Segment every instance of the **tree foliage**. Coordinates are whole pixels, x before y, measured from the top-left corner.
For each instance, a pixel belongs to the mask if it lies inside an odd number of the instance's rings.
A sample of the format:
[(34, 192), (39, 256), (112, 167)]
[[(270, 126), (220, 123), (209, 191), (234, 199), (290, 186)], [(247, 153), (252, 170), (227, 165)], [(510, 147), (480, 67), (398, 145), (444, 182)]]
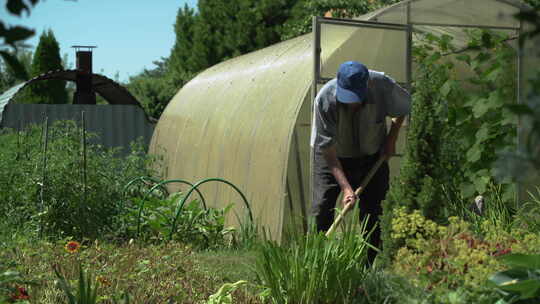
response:
[[(62, 60), (60, 54), (59, 45), (51, 29), (42, 33), (37, 47), (34, 54), (31, 67), (31, 74), (33, 78), (44, 73), (52, 71), (63, 70)], [(66, 82), (61, 80), (45, 80), (30, 84), (28, 88), (27, 94), (23, 94), (24, 97), (18, 98), (18, 102), (27, 103), (54, 104), (64, 104), (68, 103), (66, 87)]]
[(175, 27), (176, 40), (168, 62), (169, 72), (173, 85), (180, 87), (201, 71), (220, 62), (276, 43), (280, 41), (280, 32), (283, 25), (290, 17), (290, 12), (297, 0), (235, 0), (231, 1), (221, 0), (199, 0), (198, 5), (198, 13), (186, 6), (178, 11)]
[[(194, 71), (201, 69), (199, 60), (197, 54), (192, 52), (195, 38), (195, 24), (198, 17), (193, 10), (186, 5), (184, 8), (180, 8), (178, 11), (174, 28), (176, 39), (170, 55), (166, 62), (169, 65), (162, 65), (166, 70), (154, 76), (163, 77), (168, 72), (170, 78), (173, 84), (177, 85), (178, 88), (193, 77)], [(171, 68), (167, 70), (168, 67), (172, 67)]]
[(290, 18), (285, 23), (280, 33), (282, 40), (293, 38), (300, 35), (305, 34), (311, 31), (312, 21), (312, 16), (322, 16), (329, 15), (335, 18), (350, 18), (365, 14), (378, 8), (398, 2), (398, 0), (363, 0), (359, 1), (337, 0), (320, 0), (316, 1), (304, 0), (298, 0), (292, 10)]
[(158, 119), (168, 103), (176, 92), (175, 88), (171, 82), (171, 78), (167, 77), (166, 72), (167, 61), (155, 61), (154, 63), (157, 67), (151, 70), (146, 69), (138, 75), (130, 77), (127, 87), (128, 89), (140, 103), (148, 116), (152, 119), (156, 120)]

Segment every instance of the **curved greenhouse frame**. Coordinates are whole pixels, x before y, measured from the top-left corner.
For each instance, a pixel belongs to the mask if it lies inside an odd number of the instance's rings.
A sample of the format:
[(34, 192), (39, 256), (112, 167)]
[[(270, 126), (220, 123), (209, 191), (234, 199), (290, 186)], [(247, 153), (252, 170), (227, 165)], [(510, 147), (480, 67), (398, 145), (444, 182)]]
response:
[[(310, 152), (309, 141), (311, 122), (312, 83), (330, 77), (338, 64), (344, 61), (354, 59), (364, 62), (369, 68), (387, 72), (398, 81), (406, 84), (410, 79), (410, 45), (407, 40), (413, 39), (409, 31), (398, 32), (381, 28), (371, 32), (362, 27), (353, 29), (322, 27), (320, 41), (311, 33), (223, 62), (204, 71), (182, 88), (173, 98), (159, 120), (152, 139), (150, 152), (165, 155), (166, 179), (181, 178), (194, 181), (210, 177), (224, 178), (239, 186), (249, 200), (256, 223), (264, 227), (273, 239), (281, 240), (289, 229), (306, 228), (306, 220), (310, 207)], [(517, 1), (507, 0), (409, 0), (357, 18), (359, 20), (391, 24), (399, 30), (401, 24), (406, 29), (452, 35), (457, 42), (464, 41), (463, 28), (483, 28), (520, 34), (525, 26), (511, 17), (516, 13), (528, 8)], [(216, 185), (205, 185), (201, 188), (210, 206), (223, 207), (236, 201), (235, 212), (227, 217), (230, 225), (245, 218), (246, 213), (235, 191)], [(518, 63), (520, 75), (525, 75), (524, 63), (529, 57), (521, 56)], [(320, 60), (314, 63), (320, 46)], [(394, 172), (398, 165), (397, 161), (391, 164)], [(522, 80), (518, 88), (523, 92)]]

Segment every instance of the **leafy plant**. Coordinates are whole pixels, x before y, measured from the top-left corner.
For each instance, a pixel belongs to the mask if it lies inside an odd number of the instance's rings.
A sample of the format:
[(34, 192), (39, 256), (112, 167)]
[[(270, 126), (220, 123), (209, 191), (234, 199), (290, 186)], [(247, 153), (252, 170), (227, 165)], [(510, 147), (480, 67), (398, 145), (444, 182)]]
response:
[(496, 303), (537, 303), (540, 299), (540, 255), (511, 254), (499, 258), (503, 263), (511, 268), (508, 270), (498, 272), (491, 277), (490, 281), (496, 285), (500, 292), (504, 295), (504, 299)]
[(414, 285), (431, 290), (438, 297), (459, 287), (464, 288), (459, 297), (467, 298), (476, 293), (475, 298), (493, 299), (491, 291), (483, 284), (494, 270), (503, 270), (504, 266), (497, 257), (507, 255), (511, 253), (536, 253), (540, 244), (540, 235), (517, 229), (513, 229), (508, 232), (499, 229), (499, 225), (486, 220), (482, 223), (483, 237), (473, 234), (468, 223), (456, 217), (451, 217), (447, 226), (437, 224), (423, 217), (419, 211), (408, 212), (401, 207), (392, 222), (392, 238), (401, 239), (405, 245), (399, 249), (392, 265), (393, 271), (409, 278)]
[[(440, 95), (447, 114), (441, 118), (447, 121), (449, 132), (455, 133), (452, 144), (458, 146), (458, 150), (452, 155), (454, 164), (459, 163), (459, 170), (465, 178), (457, 184), (464, 198), (471, 198), (478, 194), (485, 194), (489, 184), (493, 183), (492, 168), (496, 158), (496, 152), (504, 148), (515, 147), (516, 129), (517, 118), (506, 108), (516, 101), (515, 52), (507, 43), (512, 37), (484, 30), (466, 30), (465, 33), (469, 39), (466, 45), (460, 49), (453, 44), (450, 36), (440, 36), (426, 35), (425, 42), (416, 47), (416, 52), (424, 55), (420, 57), (436, 58), (438, 63), (443, 63), (444, 68), (437, 71), (446, 79), (439, 89), (433, 90), (431, 94)], [(506, 199), (512, 197), (513, 193), (507, 186), (505, 192)], [(459, 67), (466, 69), (458, 77), (456, 71)], [(420, 61), (420, 65), (429, 65), (431, 61)]]
[(131, 302), (130, 297), (128, 293), (123, 293), (119, 296), (114, 296), (112, 300), (113, 304), (130, 304)]
[(234, 283), (227, 283), (220, 287), (220, 288), (215, 294), (211, 295), (206, 303), (207, 304), (233, 304), (232, 295), (230, 294), (240, 287), (246, 284), (248, 282), (243, 280), (242, 280)]
[(257, 246), (259, 241), (260, 231), (259, 227), (254, 223), (251, 220), (248, 216), (245, 216), (243, 220), (237, 217), (239, 226), (232, 235), (232, 239), (231, 244), (235, 249), (248, 250), (252, 250)]
[[(474, 51), (469, 53), (465, 52), (455, 57), (459, 62), (464, 63), (474, 73), (467, 81), (472, 84), (474, 90), (472, 94), (462, 95), (463, 99), (453, 99), (449, 115), (450, 123), (456, 126), (460, 136), (465, 158), (462, 162), (465, 179), (460, 186), (465, 197), (472, 197), (476, 194), (486, 194), (488, 185), (494, 181), (492, 171), (494, 165), (497, 158), (497, 152), (503, 149), (515, 148), (517, 118), (506, 107), (516, 102), (516, 71), (515, 62), (516, 54), (513, 48), (506, 43), (511, 37), (493, 32), (476, 30), (466, 32), (470, 38), (467, 48)], [(506, 200), (510, 200), (513, 196), (513, 189), (507, 185), (504, 189)], [(464, 85), (450, 79), (448, 86)]]
[[(172, 224), (176, 213), (177, 203), (183, 199), (183, 193), (176, 193), (164, 199), (156, 197), (146, 196), (142, 198), (131, 198), (125, 206), (120, 220), (118, 221), (122, 223), (122, 228), (119, 236), (125, 239), (138, 237), (145, 241), (158, 242), (168, 240), (172, 229)], [(193, 200), (184, 206), (177, 221), (177, 229), (173, 236), (173, 240), (179, 241), (192, 246), (198, 249), (212, 249), (228, 246), (229, 238), (235, 230), (225, 226), (225, 218), (228, 212), (230, 212), (232, 205), (222, 209), (209, 208), (207, 209), (203, 208), (198, 200)], [(144, 206), (139, 223), (137, 219), (138, 217), (141, 204)]]

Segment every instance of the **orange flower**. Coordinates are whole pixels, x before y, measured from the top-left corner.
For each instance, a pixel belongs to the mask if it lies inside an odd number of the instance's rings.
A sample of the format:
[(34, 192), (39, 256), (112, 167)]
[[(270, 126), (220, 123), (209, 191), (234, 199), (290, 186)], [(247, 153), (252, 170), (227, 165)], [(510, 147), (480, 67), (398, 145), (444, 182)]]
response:
[(69, 252), (69, 253), (73, 253), (77, 252), (80, 248), (80, 243), (76, 241), (69, 241), (65, 246), (65, 250)]
[(103, 286), (111, 286), (111, 283), (106, 277), (102, 276), (98, 276), (97, 278), (96, 276), (96, 281), (100, 283)]

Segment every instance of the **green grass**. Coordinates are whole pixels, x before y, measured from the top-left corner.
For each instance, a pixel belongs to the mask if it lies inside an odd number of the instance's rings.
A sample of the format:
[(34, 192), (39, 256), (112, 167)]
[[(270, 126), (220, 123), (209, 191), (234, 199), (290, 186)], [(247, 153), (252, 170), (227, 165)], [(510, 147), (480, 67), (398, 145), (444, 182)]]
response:
[(249, 282), (255, 282), (256, 278), (254, 270), (253, 270), (255, 262), (255, 252), (251, 251), (236, 251), (229, 250), (225, 251), (203, 252), (194, 254), (194, 260), (196, 263), (198, 270), (202, 273), (208, 274), (210, 276), (215, 276), (224, 282), (235, 282), (241, 280), (246, 280)]

